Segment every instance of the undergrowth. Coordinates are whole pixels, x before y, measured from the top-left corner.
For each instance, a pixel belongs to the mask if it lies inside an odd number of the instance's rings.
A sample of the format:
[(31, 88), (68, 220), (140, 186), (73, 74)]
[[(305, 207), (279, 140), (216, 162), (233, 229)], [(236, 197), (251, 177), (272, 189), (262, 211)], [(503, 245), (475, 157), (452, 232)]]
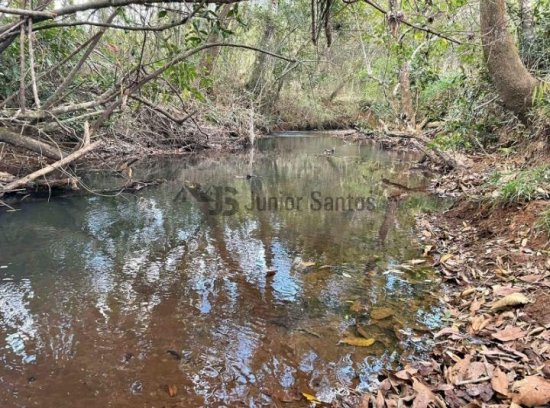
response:
[(491, 192), (488, 199), (494, 204), (503, 206), (526, 202), (538, 199), (550, 199), (550, 165), (545, 166), (535, 167), (517, 171), (503, 172), (495, 171), (489, 177), (487, 183), (487, 190)]

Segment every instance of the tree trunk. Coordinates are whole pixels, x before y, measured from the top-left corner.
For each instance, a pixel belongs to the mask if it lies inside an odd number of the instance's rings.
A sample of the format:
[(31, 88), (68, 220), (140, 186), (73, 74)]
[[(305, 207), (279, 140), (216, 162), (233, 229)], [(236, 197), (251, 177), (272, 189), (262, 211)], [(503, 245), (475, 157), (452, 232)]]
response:
[(401, 68), (399, 76), (399, 81), (401, 89), (401, 115), (404, 122), (407, 126), (412, 125), (413, 128), (416, 124), (415, 111), (413, 105), (413, 101), (412, 94), (410, 86), (410, 62), (405, 62)]
[(480, 13), (481, 35), (484, 56), (489, 72), (497, 91), (505, 106), (522, 118), (532, 104), (532, 95), (538, 82), (528, 71), (520, 59), (518, 51), (507, 28), (507, 18), (505, 0), (480, 0)]
[(520, 0), (520, 14), (521, 20), (520, 43), (520, 49), (522, 58), (526, 65), (531, 67), (536, 59), (536, 47), (534, 47), (535, 41), (536, 40), (533, 7), (532, 0)]
[[(204, 52), (202, 56), (200, 61), (200, 65), (202, 68), (205, 75), (209, 76), (212, 72), (217, 58), (220, 52), (220, 47), (212, 47)], [(232, 4), (224, 4), (221, 9), (218, 15), (218, 21), (221, 27), (226, 28), (226, 20), (228, 15), (231, 10)], [(207, 43), (212, 43), (219, 42), (220, 38), (220, 34), (218, 31), (212, 30), (208, 36)], [(212, 91), (208, 88), (208, 92)]]
[(535, 31), (534, 16), (533, 9), (532, 0), (520, 0), (521, 22), (522, 36), (522, 42), (526, 45), (532, 42), (535, 38)]

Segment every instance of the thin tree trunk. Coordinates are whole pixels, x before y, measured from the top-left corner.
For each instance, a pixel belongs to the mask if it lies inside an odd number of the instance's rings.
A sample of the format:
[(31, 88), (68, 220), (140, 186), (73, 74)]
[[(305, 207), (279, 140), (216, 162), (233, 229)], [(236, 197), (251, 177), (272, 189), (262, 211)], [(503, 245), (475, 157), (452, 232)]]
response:
[(526, 45), (532, 42), (535, 38), (535, 27), (532, 0), (520, 0), (521, 23), (522, 35), (522, 42)]
[(489, 72), (497, 91), (505, 106), (524, 119), (525, 114), (532, 105), (532, 96), (538, 82), (528, 71), (520, 59), (518, 51), (507, 28), (506, 4), (504, 0), (481, 0), (480, 7), (481, 36), (484, 56)]
[[(204, 71), (205, 75), (210, 75), (214, 67), (215, 63), (220, 51), (220, 47), (214, 47), (209, 49), (205, 52), (201, 58), (200, 64)], [(222, 28), (226, 28), (226, 23), (225, 21), (231, 9), (232, 5), (230, 4), (224, 4), (221, 9), (218, 15), (218, 22)], [(212, 30), (207, 39), (207, 43), (211, 43), (218, 42), (220, 38), (219, 32)]]
[(19, 43), (20, 49), (20, 73), (19, 77), (20, 81), (19, 86), (19, 106), (22, 113), (25, 113), (26, 106), (25, 83), (26, 62), (25, 61), (25, 23), (24, 21), (20, 28), (20, 45)]
[(29, 60), (31, 80), (33, 94), (35, 105), (39, 110), (41, 106), (40, 101), (38, 93), (37, 83), (34, 62), (35, 64), (34, 57), (33, 37), (32, 24), (32, 20), (28, 20), (28, 32), (29, 54)]
[(402, 115), (406, 124), (414, 127), (416, 122), (415, 113), (413, 105), (412, 95), (410, 87), (410, 62), (406, 61), (403, 65), (400, 71), (399, 77), (399, 81), (401, 89), (401, 107)]

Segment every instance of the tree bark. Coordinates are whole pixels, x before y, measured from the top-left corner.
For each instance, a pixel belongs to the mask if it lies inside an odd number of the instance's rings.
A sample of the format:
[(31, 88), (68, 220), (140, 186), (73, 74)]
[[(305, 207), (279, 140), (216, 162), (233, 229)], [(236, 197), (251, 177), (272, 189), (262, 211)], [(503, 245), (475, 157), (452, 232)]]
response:
[(522, 62), (517, 49), (507, 28), (506, 4), (504, 0), (480, 0), (480, 13), (481, 35), (484, 56), (489, 72), (497, 91), (505, 106), (522, 118), (532, 105), (532, 96), (538, 82), (528, 71)]

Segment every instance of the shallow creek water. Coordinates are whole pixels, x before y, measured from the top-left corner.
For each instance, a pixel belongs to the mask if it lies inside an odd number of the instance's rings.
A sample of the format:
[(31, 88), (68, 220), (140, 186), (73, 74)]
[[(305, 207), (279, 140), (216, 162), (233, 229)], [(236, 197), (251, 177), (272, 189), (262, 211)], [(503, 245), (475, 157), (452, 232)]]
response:
[[(165, 183), (131, 194), (83, 196), (20, 204), (20, 211), (0, 214), (0, 407), (21, 407), (304, 406), (303, 391), (327, 402), (349, 389), (365, 390), (374, 385), (381, 369), (398, 366), (403, 359), (414, 358), (430, 347), (425, 332), (436, 327), (441, 314), (437, 300), (438, 283), (432, 270), (413, 260), (422, 258), (422, 250), (415, 242), (413, 231), (415, 213), (439, 205), (428, 197), (415, 194), (393, 203), (387, 197), (396, 191), (380, 181), (384, 178), (414, 187), (427, 182), (413, 167), (413, 156), (383, 151), (371, 146), (348, 145), (324, 133), (293, 131), (260, 140), (257, 149), (242, 154), (160, 159), (138, 165), (133, 177), (166, 179)], [(371, 347), (356, 347), (338, 343), (347, 336), (361, 337), (357, 330), (377, 340)], [(86, 180), (90, 188), (113, 184), (112, 176), (97, 173)], [(323, 155), (324, 150), (334, 147), (335, 155)]]

